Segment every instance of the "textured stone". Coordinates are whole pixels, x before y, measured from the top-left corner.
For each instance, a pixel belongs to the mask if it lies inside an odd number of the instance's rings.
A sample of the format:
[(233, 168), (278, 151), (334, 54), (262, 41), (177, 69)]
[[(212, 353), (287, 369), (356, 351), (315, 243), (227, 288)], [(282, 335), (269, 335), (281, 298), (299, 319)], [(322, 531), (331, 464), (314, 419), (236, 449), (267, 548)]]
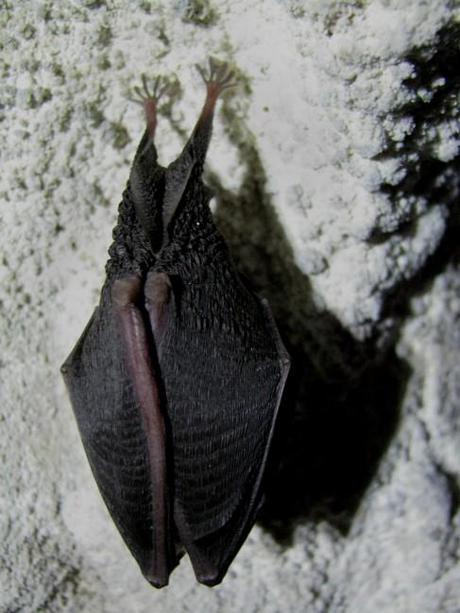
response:
[[(460, 6), (450, 0), (354, 0), (178, 1), (120, 0), (4, 3), (0, 12), (1, 45), (0, 134), (2, 142), (0, 188), (2, 241), (0, 263), (0, 450), (4, 468), (0, 498), (0, 610), (5, 611), (189, 611), (274, 611), (453, 612), (460, 610), (459, 523), (460, 420), (459, 254), (454, 242), (458, 231)], [(141, 110), (126, 99), (127, 89), (139, 80), (140, 73), (168, 75), (178, 83), (178, 100), (161, 111), (157, 145), (164, 163), (174, 158), (196, 119), (205, 92), (193, 66), (210, 54), (235, 62), (242, 86), (220, 106), (208, 160), (208, 179), (216, 193), (216, 216), (242, 270), (272, 304), (295, 364), (280, 433), (277, 463), (262, 524), (253, 530), (222, 585), (212, 590), (197, 585), (186, 559), (174, 573), (169, 588), (156, 592), (146, 584), (109, 519), (87, 465), (58, 369), (96, 305), (116, 210), (142, 126)]]

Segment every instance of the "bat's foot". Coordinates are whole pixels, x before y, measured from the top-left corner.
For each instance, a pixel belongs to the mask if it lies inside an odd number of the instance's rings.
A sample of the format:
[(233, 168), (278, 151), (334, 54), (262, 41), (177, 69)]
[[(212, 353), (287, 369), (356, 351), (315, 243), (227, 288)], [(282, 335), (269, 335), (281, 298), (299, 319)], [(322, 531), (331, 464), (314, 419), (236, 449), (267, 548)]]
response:
[(155, 131), (157, 120), (157, 110), (160, 99), (170, 91), (170, 85), (163, 77), (156, 77), (151, 84), (149, 83), (145, 74), (141, 74), (142, 88), (136, 85), (133, 89), (133, 94), (128, 98), (132, 101), (143, 106), (146, 118), (147, 128), (151, 137), (153, 137)]
[(147, 581), (154, 587), (158, 589), (160, 589), (163, 587), (167, 586), (169, 582), (169, 578), (152, 576), (150, 575), (144, 575)]
[(197, 577), (198, 582), (209, 587), (213, 587), (221, 583), (222, 582), (222, 578), (220, 575), (216, 574), (198, 574)]
[(204, 81), (207, 87), (207, 91), (208, 99), (215, 101), (220, 94), (225, 90), (235, 86), (236, 82), (234, 73), (227, 62), (221, 62), (211, 56), (209, 59), (209, 69), (207, 70), (199, 65), (195, 65), (197, 69)]
[(170, 85), (163, 76), (156, 77), (150, 84), (146, 75), (142, 73), (141, 77), (142, 83), (142, 88), (138, 86), (133, 87), (133, 94), (130, 98), (134, 103), (143, 104), (147, 101), (157, 104), (163, 95), (170, 89)]

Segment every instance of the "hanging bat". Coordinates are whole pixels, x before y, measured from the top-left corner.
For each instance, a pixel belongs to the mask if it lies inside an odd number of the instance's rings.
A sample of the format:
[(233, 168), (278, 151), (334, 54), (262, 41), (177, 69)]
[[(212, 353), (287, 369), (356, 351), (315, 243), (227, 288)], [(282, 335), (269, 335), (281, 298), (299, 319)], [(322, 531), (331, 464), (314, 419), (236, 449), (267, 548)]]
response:
[(166, 168), (159, 166), (154, 142), (158, 101), (166, 84), (158, 78), (152, 92), (143, 76), (143, 89), (135, 88), (146, 113), (146, 128), (136, 152), (118, 215), (99, 305), (62, 369), (90, 466), (111, 516), (146, 579), (156, 588), (164, 587), (183, 553), (188, 552), (198, 581), (210, 587), (220, 582), (255, 521), (262, 499), (261, 484), (284, 384), (289, 370), (289, 357), (282, 343), (267, 303), (254, 294), (234, 267), (225, 242), (215, 226), (209, 206), (211, 193), (202, 180), (203, 167), (211, 133), (214, 110), (220, 93), (232, 85), (233, 76), (227, 65), (211, 59), (209, 72), (199, 69), (207, 88), (206, 100), (194, 129), (180, 156)]

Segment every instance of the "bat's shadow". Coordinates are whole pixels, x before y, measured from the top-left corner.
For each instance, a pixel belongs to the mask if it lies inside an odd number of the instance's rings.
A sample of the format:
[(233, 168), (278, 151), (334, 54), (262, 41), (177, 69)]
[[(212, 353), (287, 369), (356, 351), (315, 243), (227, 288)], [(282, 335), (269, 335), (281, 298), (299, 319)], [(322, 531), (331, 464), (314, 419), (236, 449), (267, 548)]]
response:
[[(247, 172), (238, 194), (225, 191), (213, 175), (206, 180), (213, 188), (217, 197), (216, 222), (227, 240), (237, 267), (249, 280), (255, 290), (268, 299), (292, 361), (269, 465), (266, 485), (267, 499), (258, 521), (280, 541), (288, 545), (294, 528), (299, 522), (328, 520), (343, 532), (348, 531), (356, 511), (398, 426), (400, 408), (410, 371), (408, 365), (396, 355), (395, 346), (399, 329), (397, 323), (383, 347), (377, 338), (363, 343), (355, 339), (330, 312), (317, 310), (313, 302), (309, 279), (296, 265), (290, 245), (278, 220), (265, 187), (265, 176), (257, 151), (252, 146), (242, 151)], [(419, 285), (415, 282), (397, 297), (388, 297), (387, 306), (392, 309), (392, 321), (403, 323), (409, 300)], [(447, 238), (433, 259), (435, 268), (445, 256)], [(420, 277), (429, 277), (430, 261)]]
[(291, 358), (291, 368), (280, 412), (266, 483), (267, 499), (259, 521), (281, 541), (288, 541), (295, 525), (300, 521), (326, 518), (346, 531), (397, 425), (400, 401), (409, 370), (389, 346), (383, 355), (373, 349), (372, 343), (364, 344), (356, 340), (330, 312), (317, 310), (313, 303), (309, 279), (296, 265), (291, 248), (266, 193), (263, 170), (256, 152), (252, 150), (247, 174), (238, 194), (224, 192), (212, 177), (210, 181), (217, 195), (216, 222), (227, 240), (238, 268), (249, 280), (255, 290), (268, 299)]

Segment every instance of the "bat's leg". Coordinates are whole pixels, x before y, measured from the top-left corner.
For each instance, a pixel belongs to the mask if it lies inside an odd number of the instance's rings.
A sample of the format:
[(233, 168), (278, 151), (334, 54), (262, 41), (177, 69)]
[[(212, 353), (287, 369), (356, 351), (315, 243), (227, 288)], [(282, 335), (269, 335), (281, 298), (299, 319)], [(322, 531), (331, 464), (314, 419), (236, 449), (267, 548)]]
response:
[(211, 57), (209, 63), (209, 72), (198, 66), (197, 67), (206, 85), (207, 90), (206, 97), (201, 113), (192, 133), (181, 154), (167, 169), (163, 215), (163, 223), (166, 228), (175, 211), (184, 191), (193, 169), (201, 175), (212, 131), (212, 124), (216, 102), (220, 94), (225, 90), (235, 85), (233, 74), (227, 63), (219, 63)]
[(132, 199), (140, 226), (150, 242), (154, 253), (161, 248), (162, 233), (163, 235), (160, 204), (163, 198), (164, 184), (164, 169), (160, 167), (157, 161), (158, 156), (154, 141), (155, 132), (157, 124), (157, 111), (159, 100), (169, 89), (169, 85), (158, 77), (150, 88), (145, 75), (142, 75), (142, 87), (134, 87), (135, 98), (130, 99), (143, 105), (146, 121), (146, 128), (138, 147), (130, 173), (129, 184), (129, 193)]
[(201, 113), (190, 138), (185, 147), (182, 155), (187, 154), (188, 150), (191, 150), (195, 164), (203, 165), (211, 136), (212, 128), (212, 122), (216, 103), (219, 96), (223, 91), (232, 87), (235, 85), (234, 74), (227, 63), (220, 63), (210, 57), (209, 62), (209, 70), (208, 74), (202, 67), (196, 66), (206, 85), (207, 91), (206, 98)]
[(168, 91), (169, 87), (159, 76), (153, 81), (153, 87), (149, 87), (146, 76), (142, 74), (142, 89), (136, 85), (133, 89), (134, 95), (128, 99), (143, 106), (145, 115), (146, 124), (146, 128), (137, 150), (135, 159), (140, 157), (150, 152), (149, 156), (155, 162), (157, 158), (157, 154), (154, 142), (154, 137), (157, 124), (157, 112), (158, 104), (162, 96)]
[(166, 432), (165, 423), (161, 408), (158, 382), (159, 378), (150, 355), (149, 344), (142, 315), (136, 305), (140, 297), (142, 285), (139, 277), (133, 275), (115, 281), (111, 290), (112, 303), (121, 325), (123, 343), (128, 367), (132, 380), (134, 389), (140, 408), (147, 442), (152, 492), (152, 518), (153, 522), (152, 537), (152, 558), (147, 566), (142, 569), (146, 579), (156, 587), (167, 585), (170, 572), (174, 566), (173, 559), (169, 511), (169, 496), (167, 480), (166, 451)]

